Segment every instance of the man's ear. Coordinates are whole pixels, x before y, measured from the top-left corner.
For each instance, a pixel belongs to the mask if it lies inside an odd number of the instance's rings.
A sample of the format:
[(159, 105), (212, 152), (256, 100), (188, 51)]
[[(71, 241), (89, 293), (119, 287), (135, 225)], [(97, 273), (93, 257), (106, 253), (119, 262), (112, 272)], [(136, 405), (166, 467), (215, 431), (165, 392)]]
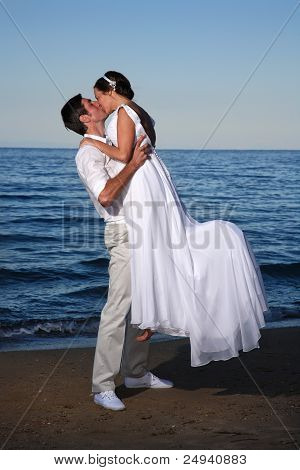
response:
[(84, 123), (89, 123), (91, 120), (90, 116), (86, 114), (83, 114), (79, 116), (79, 120)]

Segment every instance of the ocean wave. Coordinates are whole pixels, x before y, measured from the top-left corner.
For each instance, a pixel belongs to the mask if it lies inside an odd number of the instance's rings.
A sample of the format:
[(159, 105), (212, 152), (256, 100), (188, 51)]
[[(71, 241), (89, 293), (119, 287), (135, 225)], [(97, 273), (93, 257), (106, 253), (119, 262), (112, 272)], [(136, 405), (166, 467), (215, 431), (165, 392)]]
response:
[[(98, 315), (93, 315), (87, 318), (85, 317), (73, 318), (69, 316), (66, 318), (60, 319), (40, 318), (24, 320), (15, 319), (13, 322), (8, 319), (0, 322), (0, 338), (5, 339), (13, 339), (29, 337), (52, 337), (73, 336), (79, 334), (82, 336), (96, 336), (98, 332), (101, 311)], [(300, 307), (293, 308), (281, 307), (271, 307), (265, 318), (267, 325), (272, 326), (272, 323), (277, 323), (290, 321), (291, 322), (295, 321), (300, 318)]]
[(14, 338), (22, 336), (73, 336), (78, 333), (88, 335), (92, 335), (97, 334), (99, 326), (99, 316), (94, 316), (90, 318), (57, 320), (32, 320), (20, 322), (16, 322), (12, 325), (8, 324), (0, 324), (0, 338)]
[(65, 293), (62, 295), (65, 297), (78, 297), (87, 296), (91, 297), (93, 296), (98, 297), (102, 294), (106, 294), (108, 290), (108, 286), (99, 286), (95, 287), (88, 287), (70, 291), (71, 292)]
[[(90, 276), (90, 272), (82, 272), (74, 267), (72, 271), (65, 269), (49, 269), (45, 268), (29, 269), (22, 269), (0, 268), (0, 280), (19, 281), (25, 281), (29, 282), (35, 280), (42, 280), (69, 279), (73, 280), (78, 279), (85, 279)], [(261, 271), (264, 273), (274, 277), (300, 277), (300, 263), (284, 264), (280, 263), (278, 264), (270, 264), (260, 265)], [(87, 260), (82, 260), (78, 263), (87, 267), (91, 266), (99, 268), (107, 268), (109, 264), (109, 259), (101, 257)], [(102, 288), (96, 288), (98, 291), (93, 288), (89, 291), (86, 288), (79, 291), (74, 291), (75, 296), (79, 292), (87, 292), (93, 295), (98, 295)]]
[(61, 224), (66, 221), (77, 221), (80, 219), (79, 218), (67, 216), (63, 217), (64, 216), (56, 216), (50, 215), (47, 217), (43, 216), (29, 216), (25, 218), (23, 217), (17, 217), (10, 220), (10, 224), (31, 225), (29, 224), (37, 223), (41, 224), (46, 223), (56, 224), (60, 223)]
[(94, 258), (96, 259), (84, 260), (80, 261), (80, 264), (95, 266), (100, 267), (107, 267), (109, 263), (109, 259), (105, 258)]
[(300, 263), (294, 263), (286, 264), (282, 263), (279, 263), (275, 264), (264, 264), (260, 265), (261, 271), (272, 276), (287, 277), (296, 277), (300, 276)]
[(269, 310), (265, 315), (265, 318), (266, 322), (271, 322), (269, 323), (280, 321), (296, 319), (300, 319), (300, 309), (297, 305), (297, 302), (293, 302), (295, 306), (286, 307), (284, 306), (271, 306)]
[[(47, 216), (39, 216), (29, 215), (25, 217), (23, 216), (18, 216), (10, 219), (9, 224), (20, 224), (29, 225), (35, 223), (42, 224), (47, 223), (56, 224), (60, 224), (68, 222), (75, 223), (81, 223), (92, 224), (101, 226), (101, 221), (98, 216), (93, 214), (90, 216), (85, 215), (63, 214), (64, 213), (56, 215), (50, 214)], [(7, 220), (5, 223), (7, 224)]]
[(10, 200), (12, 199), (21, 201), (28, 200), (40, 199), (44, 199), (48, 200), (49, 198), (49, 196), (44, 194), (22, 194), (18, 192), (19, 193), (14, 194), (10, 194), (4, 193), (5, 194), (0, 194), (0, 199), (6, 199)]
[(11, 281), (23, 281), (28, 282), (40, 280), (56, 280), (61, 278), (74, 280), (77, 279), (86, 279), (88, 276), (88, 274), (84, 274), (74, 271), (71, 272), (66, 270), (48, 269), (41, 268), (37, 270), (21, 269), (20, 270), (7, 268), (0, 268), (0, 280)]
[(51, 241), (55, 240), (59, 240), (59, 238), (55, 236), (44, 236), (46, 235), (40, 236), (29, 234), (15, 233), (5, 234), (1, 233), (3, 234), (0, 234), (0, 242), (6, 242), (10, 241), (15, 242), (15, 241), (30, 242), (35, 243), (33, 242), (51, 240)]

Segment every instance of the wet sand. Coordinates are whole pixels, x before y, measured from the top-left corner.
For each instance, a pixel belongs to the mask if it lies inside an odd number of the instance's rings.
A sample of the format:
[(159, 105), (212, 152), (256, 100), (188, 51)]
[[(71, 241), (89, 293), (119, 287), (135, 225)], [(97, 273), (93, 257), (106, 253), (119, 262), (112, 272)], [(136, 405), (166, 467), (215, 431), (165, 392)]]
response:
[(151, 344), (150, 363), (151, 370), (160, 377), (174, 380), (175, 388), (162, 390), (146, 389), (126, 389), (122, 383), (122, 378), (118, 376), (116, 392), (126, 405), (126, 410), (116, 412), (104, 409), (94, 404), (91, 395), (91, 381), (94, 353), (94, 348), (63, 350), (11, 352), (0, 352), (1, 387), (0, 424), (1, 447), (7, 449), (266, 449), (297, 449), (300, 445), (300, 328), (262, 330), (260, 348), (226, 361), (213, 362), (203, 367), (194, 368), (190, 367), (190, 348), (188, 339)]

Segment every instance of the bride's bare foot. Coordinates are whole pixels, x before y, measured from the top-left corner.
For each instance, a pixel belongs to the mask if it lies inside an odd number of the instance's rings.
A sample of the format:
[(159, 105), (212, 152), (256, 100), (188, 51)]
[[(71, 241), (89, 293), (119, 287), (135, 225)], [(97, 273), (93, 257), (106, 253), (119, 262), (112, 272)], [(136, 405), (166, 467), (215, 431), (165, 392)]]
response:
[(143, 333), (142, 334), (142, 335), (136, 337), (136, 340), (140, 342), (146, 341), (150, 339), (150, 337), (155, 333), (149, 329), (145, 329)]

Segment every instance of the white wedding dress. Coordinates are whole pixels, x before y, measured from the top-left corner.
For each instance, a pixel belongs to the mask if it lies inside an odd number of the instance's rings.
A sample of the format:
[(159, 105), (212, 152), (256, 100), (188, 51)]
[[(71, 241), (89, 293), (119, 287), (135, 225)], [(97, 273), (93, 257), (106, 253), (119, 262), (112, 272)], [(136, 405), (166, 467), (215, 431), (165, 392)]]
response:
[[(123, 195), (126, 221), (128, 228), (131, 257), (131, 272), (132, 292), (131, 323), (141, 329), (149, 328), (154, 331), (172, 335), (189, 337), (191, 348), (191, 366), (196, 367), (218, 360), (225, 360), (238, 356), (241, 349), (245, 352), (259, 347), (260, 329), (265, 326), (264, 313), (268, 311), (267, 299), (260, 270), (246, 236), (238, 226), (228, 221), (216, 220), (200, 223), (189, 215), (180, 199), (168, 170), (153, 147), (151, 157), (135, 174)], [(114, 145), (118, 146), (117, 131), (118, 108), (113, 114), (107, 129), (107, 135)], [(134, 122), (136, 130), (136, 138), (146, 133), (136, 112), (127, 105), (121, 105)], [(186, 171), (183, 164), (182, 172)]]

